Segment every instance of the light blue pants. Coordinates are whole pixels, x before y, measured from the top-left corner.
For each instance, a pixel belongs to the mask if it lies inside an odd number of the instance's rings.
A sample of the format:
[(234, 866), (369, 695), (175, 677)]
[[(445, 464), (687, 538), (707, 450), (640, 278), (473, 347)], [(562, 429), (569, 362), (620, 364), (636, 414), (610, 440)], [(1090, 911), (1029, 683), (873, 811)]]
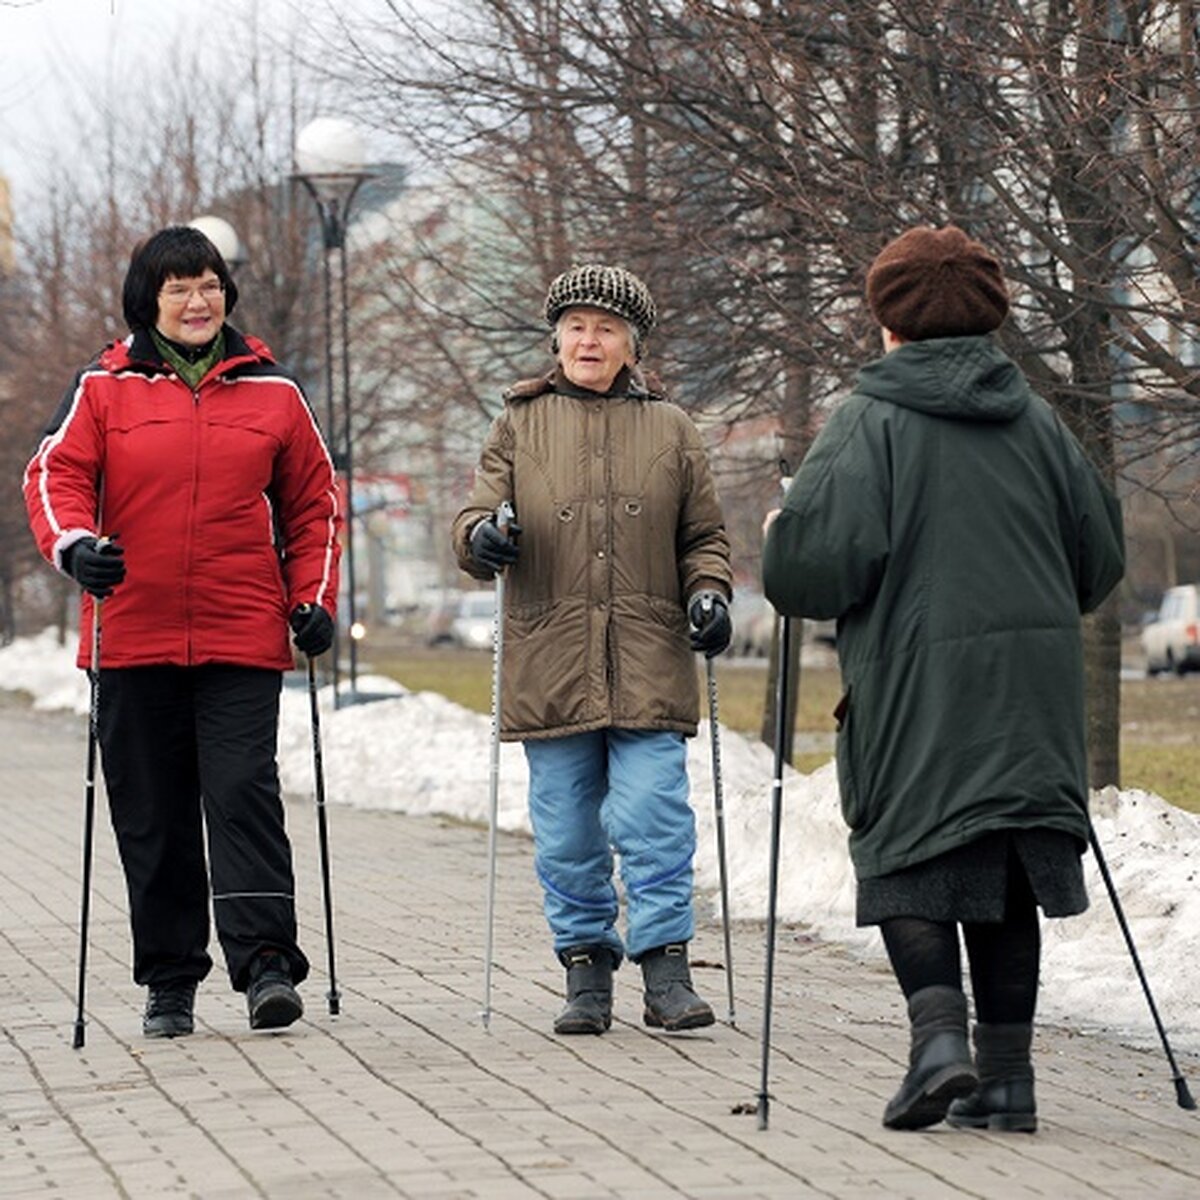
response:
[[(529, 806), (535, 841), (535, 867), (544, 892), (544, 908), (557, 952), (578, 945), (607, 945), (619, 962), (625, 953), (635, 961), (655, 946), (691, 940), (694, 929), (692, 898), (695, 821), (689, 802), (685, 739), (678, 732), (611, 729), (524, 743), (530, 773)], [(627, 950), (616, 928), (619, 901), (613, 880), (613, 850), (618, 854), (627, 907)]]

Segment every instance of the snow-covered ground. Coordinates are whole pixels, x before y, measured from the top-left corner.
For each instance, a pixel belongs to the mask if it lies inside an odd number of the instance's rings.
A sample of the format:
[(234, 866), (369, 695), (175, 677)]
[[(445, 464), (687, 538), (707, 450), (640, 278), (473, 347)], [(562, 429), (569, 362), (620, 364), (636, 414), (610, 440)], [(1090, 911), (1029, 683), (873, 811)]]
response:
[[(359, 679), (360, 692), (393, 694), (388, 698), (333, 710), (327, 689), (320, 699), (327, 800), (332, 804), (487, 821), (491, 720), (457, 706), (435, 693), (409, 693), (390, 680), (372, 676)], [(1152, 793), (1108, 789), (1092, 796), (1092, 819), (1174, 1050), (1200, 1051), (1200, 818), (1177, 809)], [(1093, 857), (1085, 860), (1092, 907), (1080, 917), (1044, 923), (1044, 960), (1039, 1017), (1086, 1031), (1115, 1028), (1139, 1043), (1158, 1042), (1149, 1011)], [(802, 922), (823, 938), (840, 941), (867, 957), (883, 955), (877, 931), (854, 928), (854, 887), (834, 768), (830, 764), (807, 776), (789, 770), (785, 778), (778, 913), (781, 921)], [(761, 920), (766, 916), (772, 769), (770, 749), (723, 727), (720, 732), (731, 913), (734, 919)], [(31, 693), (38, 707), (88, 711), (87, 677), (74, 666), (74, 643), (60, 648), (49, 631), (0, 649), (0, 687)], [(690, 743), (689, 761), (699, 837), (697, 885), (718, 897), (710, 730), (706, 724)], [(312, 743), (307, 690), (289, 686), (283, 694), (279, 763), (286, 792), (299, 796), (312, 793)], [(506, 831), (527, 831), (525, 760), (519, 745), (504, 744), (500, 753), (499, 826)]]

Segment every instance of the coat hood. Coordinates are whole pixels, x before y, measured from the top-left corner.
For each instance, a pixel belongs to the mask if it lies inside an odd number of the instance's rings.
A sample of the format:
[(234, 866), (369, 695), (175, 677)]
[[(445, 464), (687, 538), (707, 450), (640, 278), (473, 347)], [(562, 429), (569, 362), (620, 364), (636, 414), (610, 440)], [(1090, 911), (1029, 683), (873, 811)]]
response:
[(937, 417), (969, 421), (1002, 422), (1013, 420), (1025, 409), (1030, 397), (1028, 386), (1017, 365), (987, 336), (932, 339), (906, 343), (864, 367), (857, 377), (855, 390), (874, 398)]

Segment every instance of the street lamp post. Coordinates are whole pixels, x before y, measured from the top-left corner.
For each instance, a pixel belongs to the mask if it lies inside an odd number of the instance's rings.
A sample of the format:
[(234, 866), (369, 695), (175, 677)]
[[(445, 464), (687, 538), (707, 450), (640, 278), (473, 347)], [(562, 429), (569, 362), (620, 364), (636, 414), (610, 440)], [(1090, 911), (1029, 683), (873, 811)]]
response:
[[(349, 354), (349, 302), (346, 239), (349, 211), (359, 188), (372, 174), (364, 169), (364, 144), (359, 130), (344, 119), (324, 117), (311, 121), (297, 135), (295, 179), (302, 184), (315, 203), (320, 220), (324, 253), (326, 435), (335, 467), (343, 473), (346, 510), (346, 546), (350, 682), (351, 700), (357, 697), (357, 640), (361, 633), (357, 617), (353, 491), (353, 446)], [(339, 451), (334, 402), (334, 339), (332, 264), (335, 253), (339, 260), (342, 417), (341, 444)], [(333, 649), (333, 679), (334, 705), (338, 707), (339, 640), (336, 624)]]
[(213, 243), (225, 261), (231, 272), (236, 273), (237, 269), (246, 263), (247, 257), (245, 250), (234, 227), (223, 218), (210, 214), (205, 214), (196, 217), (189, 223), (190, 227), (199, 230)]

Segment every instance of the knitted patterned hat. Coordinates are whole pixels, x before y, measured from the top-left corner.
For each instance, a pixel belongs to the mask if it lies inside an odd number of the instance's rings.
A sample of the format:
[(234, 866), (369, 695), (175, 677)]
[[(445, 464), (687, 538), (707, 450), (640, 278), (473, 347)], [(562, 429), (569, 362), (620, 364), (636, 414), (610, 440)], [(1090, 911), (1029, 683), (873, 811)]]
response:
[(550, 286), (545, 303), (545, 317), (548, 324), (554, 326), (563, 312), (570, 307), (592, 307), (610, 312), (628, 321), (633, 326), (639, 342), (652, 330), (656, 321), (656, 307), (647, 286), (636, 276), (623, 268), (592, 263), (574, 266), (554, 279)]
[(959, 228), (949, 224), (945, 228), (919, 227), (908, 230), (884, 247), (868, 271), (866, 286), (867, 301), (876, 319), (884, 327), (908, 341), (986, 334), (1001, 325), (1009, 309), (1006, 285), (997, 258)]

